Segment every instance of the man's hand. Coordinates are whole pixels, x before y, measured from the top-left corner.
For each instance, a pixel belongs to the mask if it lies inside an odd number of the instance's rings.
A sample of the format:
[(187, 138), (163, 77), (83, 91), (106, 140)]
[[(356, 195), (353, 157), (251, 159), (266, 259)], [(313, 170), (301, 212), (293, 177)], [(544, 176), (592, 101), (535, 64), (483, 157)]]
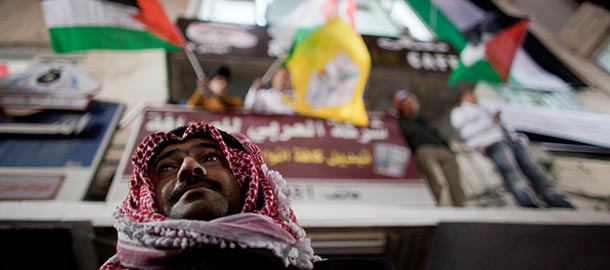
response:
[(215, 95), (211, 90), (209, 87), (209, 81), (204, 77), (199, 77), (198, 79), (197, 77), (196, 88), (197, 86), (196, 91), (198, 91), (204, 96), (211, 96)]
[(497, 111), (493, 116), (493, 121), (496, 123), (500, 122), (501, 118), (501, 111)]
[(207, 81), (205, 77), (198, 77), (196, 81), (196, 88), (199, 90), (203, 89), (207, 83)]
[(251, 88), (253, 88), (257, 90), (261, 88), (263, 85), (264, 84), (261, 78), (259, 77), (260, 78), (256, 78), (253, 82), (251, 86)]

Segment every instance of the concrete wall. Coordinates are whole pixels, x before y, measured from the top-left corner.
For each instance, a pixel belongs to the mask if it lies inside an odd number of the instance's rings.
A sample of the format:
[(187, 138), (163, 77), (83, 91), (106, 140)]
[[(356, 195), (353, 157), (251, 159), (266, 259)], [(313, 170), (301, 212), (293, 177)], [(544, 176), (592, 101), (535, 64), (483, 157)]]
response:
[(506, 2), (509, 4), (516, 6), (529, 13), (534, 14), (535, 20), (541, 24), (549, 31), (557, 35), (566, 24), (570, 18), (575, 12), (578, 6), (578, 2), (571, 0), (501, 0), (500, 2)]

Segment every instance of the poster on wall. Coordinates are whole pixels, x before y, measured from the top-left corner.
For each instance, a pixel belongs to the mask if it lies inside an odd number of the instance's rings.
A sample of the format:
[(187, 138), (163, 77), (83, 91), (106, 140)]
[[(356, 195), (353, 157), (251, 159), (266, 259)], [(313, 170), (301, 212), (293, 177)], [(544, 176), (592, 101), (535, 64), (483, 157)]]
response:
[(158, 131), (167, 131), (193, 121), (205, 120), (226, 131), (242, 133), (258, 145), (268, 166), (272, 169), (279, 171), (287, 180), (289, 187), (293, 189), (293, 202), (350, 202), (381, 203), (407, 205), (435, 205), (424, 181), (418, 171), (396, 123), (395, 119), (381, 115), (370, 115), (370, 125), (365, 127), (357, 127), (350, 124), (327, 120), (296, 116), (261, 115), (240, 113), (228, 113), (218, 114), (200, 110), (187, 110), (176, 106), (146, 107), (126, 147), (107, 197), (107, 201), (121, 201), (127, 193), (127, 183), (131, 176), (133, 168), (129, 160), (135, 146), (148, 134)]
[[(52, 110), (25, 117), (10, 117), (0, 113), (0, 200), (58, 200), (77, 201), (83, 199), (87, 191), (113, 135), (124, 107), (122, 104), (110, 102), (92, 101), (86, 110), (82, 112)], [(74, 117), (87, 120), (77, 122), (83, 124), (78, 128), (74, 128)]]

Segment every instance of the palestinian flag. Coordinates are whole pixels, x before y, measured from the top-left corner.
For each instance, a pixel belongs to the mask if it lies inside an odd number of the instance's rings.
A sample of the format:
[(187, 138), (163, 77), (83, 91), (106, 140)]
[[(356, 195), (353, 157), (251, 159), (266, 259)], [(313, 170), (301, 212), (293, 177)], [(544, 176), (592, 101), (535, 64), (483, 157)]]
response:
[(73, 52), (94, 49), (126, 50), (156, 48), (164, 48), (168, 50), (180, 50), (185, 43), (177, 30), (169, 20), (158, 0), (43, 0), (41, 3), (44, 13), (45, 20), (49, 29), (52, 47), (57, 53)]
[[(506, 14), (490, 1), (486, 0), (404, 0), (420, 18), (436, 35), (441, 40), (448, 41), (461, 52), (470, 45), (469, 51), (478, 45), (475, 55), (485, 51), (486, 37), (493, 36), (522, 20)], [(585, 85), (582, 81), (577, 77), (533, 35), (529, 34), (523, 38), (522, 45), (518, 47), (514, 55), (507, 80), (511, 83), (534, 88), (568, 89)], [(470, 80), (480, 80), (503, 81), (499, 74), (496, 79), (489, 79), (496, 71), (490, 62), (473, 62), (478, 63), (475, 69), (482, 71), (480, 78), (466, 78)], [(470, 57), (466, 51), (466, 60)], [(453, 74), (455, 80), (460, 78)]]
[(476, 81), (481, 80), (491, 82), (507, 82), (509, 76), (512, 63), (518, 48), (521, 46), (523, 39), (527, 31), (528, 20), (522, 20), (507, 28), (502, 30), (490, 38), (482, 40), (477, 45), (470, 43), (462, 50), (460, 57), (460, 61), (457, 68), (451, 74), (448, 85), (452, 85), (459, 80), (463, 80)]

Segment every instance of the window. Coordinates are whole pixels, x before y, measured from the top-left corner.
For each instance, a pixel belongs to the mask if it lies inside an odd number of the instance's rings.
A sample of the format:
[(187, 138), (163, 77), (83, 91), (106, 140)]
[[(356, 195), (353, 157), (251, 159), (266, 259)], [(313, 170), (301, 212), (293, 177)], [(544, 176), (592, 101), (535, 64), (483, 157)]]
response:
[[(302, 2), (301, 0), (192, 0), (188, 7), (196, 11), (187, 10), (186, 14), (197, 14), (198, 19), (202, 20), (227, 23), (266, 26), (271, 25), (276, 21), (290, 12)], [(402, 28), (408, 27), (413, 38), (424, 41), (431, 41), (434, 37), (425, 25), (403, 0), (356, 0), (357, 9), (356, 16), (356, 28), (363, 34), (368, 35), (398, 37), (401, 33)]]

